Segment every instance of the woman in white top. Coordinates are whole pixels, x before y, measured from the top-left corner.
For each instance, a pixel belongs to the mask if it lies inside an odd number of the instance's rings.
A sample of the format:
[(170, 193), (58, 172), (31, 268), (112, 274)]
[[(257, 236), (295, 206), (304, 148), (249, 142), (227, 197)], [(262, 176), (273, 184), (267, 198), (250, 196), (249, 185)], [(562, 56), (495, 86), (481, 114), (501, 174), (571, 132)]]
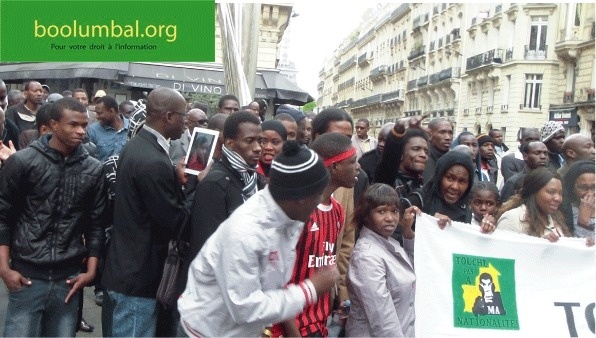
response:
[(562, 202), (562, 187), (561, 180), (558, 175), (545, 167), (541, 167), (533, 170), (524, 177), (523, 184), (520, 192), (512, 197), (503, 205), (499, 211), (500, 217), (498, 217), (497, 226), (497, 230), (508, 230), (536, 237), (541, 237), (546, 238), (551, 241), (555, 241), (560, 237), (569, 237), (571, 234), (559, 209)]
[(404, 247), (391, 236), (400, 223), (399, 198), (395, 190), (391, 186), (384, 184), (373, 184), (364, 193), (356, 207), (354, 218), (360, 232), (351, 257), (347, 275), (351, 306), (346, 325), (346, 336), (370, 337), (374, 336), (387, 337), (413, 337), (415, 319), (414, 304), (416, 279), (413, 262), (414, 233), (411, 228), (415, 215), (421, 213), (417, 207), (409, 207), (404, 213), (404, 221), (401, 222)]

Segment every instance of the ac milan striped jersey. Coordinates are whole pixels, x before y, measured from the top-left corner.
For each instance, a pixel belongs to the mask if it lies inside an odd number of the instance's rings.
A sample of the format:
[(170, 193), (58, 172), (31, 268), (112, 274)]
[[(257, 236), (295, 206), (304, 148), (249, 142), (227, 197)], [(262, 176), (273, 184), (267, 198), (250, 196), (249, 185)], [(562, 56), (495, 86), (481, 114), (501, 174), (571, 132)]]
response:
[[(339, 233), (344, 224), (345, 214), (343, 208), (332, 196), (330, 205), (320, 204), (311, 215), (309, 220), (305, 225), (296, 247), (296, 261), (290, 283), (299, 283), (312, 276), (318, 269), (335, 265), (337, 249), (336, 244)], [(316, 303), (305, 307), (304, 311), (296, 317), (295, 322), (303, 337), (320, 331), (323, 336), (327, 336), (326, 322), (331, 312), (331, 296), (329, 292), (319, 297)]]

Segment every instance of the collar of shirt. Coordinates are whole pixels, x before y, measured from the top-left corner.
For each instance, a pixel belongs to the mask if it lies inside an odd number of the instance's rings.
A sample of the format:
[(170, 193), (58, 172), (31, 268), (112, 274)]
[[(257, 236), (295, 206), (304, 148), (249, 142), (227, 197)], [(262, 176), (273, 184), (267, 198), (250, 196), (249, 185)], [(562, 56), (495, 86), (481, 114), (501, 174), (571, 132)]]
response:
[(361, 139), (357, 136), (356, 137), (357, 142), (362, 143), (369, 143), (371, 142), (371, 138), (373, 137), (367, 137), (367, 138), (363, 140)]
[(143, 129), (144, 129), (155, 136), (156, 136), (158, 144), (163, 148), (168, 155), (169, 157), (169, 152), (170, 144), (168, 140), (158, 132), (145, 124), (144, 126), (143, 124)]
[(104, 125), (100, 123), (100, 126), (105, 130), (115, 130), (116, 133), (119, 133), (126, 130), (126, 132), (129, 128), (130, 123), (128, 119), (122, 115), (120, 115), (120, 117), (123, 121), (123, 125), (121, 129), (116, 131), (111, 125)]

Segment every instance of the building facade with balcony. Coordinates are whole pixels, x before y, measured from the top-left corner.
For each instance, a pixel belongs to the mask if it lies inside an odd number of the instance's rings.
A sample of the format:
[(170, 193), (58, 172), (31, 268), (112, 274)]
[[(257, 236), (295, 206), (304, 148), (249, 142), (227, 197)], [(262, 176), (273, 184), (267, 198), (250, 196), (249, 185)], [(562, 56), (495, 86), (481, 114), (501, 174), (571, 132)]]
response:
[[(432, 117), (447, 117), (455, 123), (455, 133), (467, 130), (476, 133), (486, 133), (492, 128), (503, 129), (507, 145), (516, 145), (516, 132), (522, 127), (541, 127), (547, 120), (561, 120), (570, 133), (579, 131), (588, 135), (594, 123), (594, 86), (596, 74), (594, 55), (594, 4), (536, 3), (427, 3), (423, 4), (404, 4), (393, 10), (390, 17), (379, 14), (369, 28), (359, 35), (359, 43), (349, 46), (356, 51), (348, 53), (350, 57), (357, 55), (353, 90), (337, 91), (337, 86), (348, 79), (340, 78), (333, 88), (328, 81), (321, 80), (325, 85), (319, 88), (319, 108), (334, 106), (346, 109), (355, 118), (368, 117), (376, 127), (406, 116), (430, 113)], [(329, 63), (324, 67), (326, 77), (335, 77), (333, 64)]]
[(320, 80), (318, 85), (319, 95), (317, 106), (321, 109), (332, 107), (343, 108), (351, 114), (354, 120), (361, 118), (367, 118), (370, 122), (373, 131), (387, 122), (395, 122), (403, 113), (403, 106), (405, 97), (407, 58), (409, 51), (410, 29), (410, 4), (386, 4), (375, 12), (368, 13), (373, 19), (365, 23), (348, 36), (341, 45), (326, 62), (319, 74)]
[(464, 13), (464, 4), (456, 3), (449, 4), (445, 3), (433, 4), (413, 4), (412, 16), (416, 18), (413, 22), (411, 34), (413, 42), (412, 48), (408, 58), (409, 63), (408, 72), (408, 84), (406, 90), (406, 110), (403, 116), (413, 116), (422, 112), (429, 113), (431, 119), (437, 117), (445, 117), (455, 122), (456, 112), (460, 82), (462, 55), (462, 47), (461, 30)]
[(488, 3), (486, 4), (468, 4), (468, 22), (466, 31), (465, 64), (462, 74), (461, 103), (457, 120), (459, 128), (477, 133), (487, 133), (492, 127), (503, 130), (507, 144), (515, 144), (517, 131), (522, 127), (539, 127), (547, 121), (549, 116), (549, 106), (556, 102), (556, 90), (559, 79), (559, 71), (560, 63), (554, 50), (559, 22), (560, 4), (509, 4)]
[(555, 102), (549, 107), (549, 118), (553, 120), (560, 120), (569, 127), (569, 129), (582, 131), (594, 129), (594, 95), (596, 80), (595, 37), (595, 15), (596, 7), (594, 3), (568, 3), (562, 4), (559, 14), (559, 24), (558, 29), (555, 33), (557, 37), (554, 50), (560, 62), (560, 66), (558, 74), (559, 78), (555, 92)]

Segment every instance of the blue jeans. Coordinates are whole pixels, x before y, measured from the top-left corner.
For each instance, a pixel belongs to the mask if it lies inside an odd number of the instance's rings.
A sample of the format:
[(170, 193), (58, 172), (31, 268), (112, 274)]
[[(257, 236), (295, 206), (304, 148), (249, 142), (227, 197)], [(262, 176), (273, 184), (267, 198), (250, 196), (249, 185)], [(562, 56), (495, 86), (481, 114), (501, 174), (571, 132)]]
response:
[(113, 305), (112, 320), (112, 337), (151, 337), (155, 336), (158, 309), (156, 299), (152, 298), (137, 297), (126, 295), (110, 290), (103, 297), (110, 297), (109, 302)]
[(15, 291), (9, 291), (9, 299), (5, 324), (4, 337), (35, 337), (46, 336), (75, 337), (78, 321), (78, 311), (80, 292), (72, 296), (68, 303), (63, 302), (72, 288), (66, 284), (66, 278), (64, 279), (50, 281), (33, 279), (30, 286), (23, 286)]

